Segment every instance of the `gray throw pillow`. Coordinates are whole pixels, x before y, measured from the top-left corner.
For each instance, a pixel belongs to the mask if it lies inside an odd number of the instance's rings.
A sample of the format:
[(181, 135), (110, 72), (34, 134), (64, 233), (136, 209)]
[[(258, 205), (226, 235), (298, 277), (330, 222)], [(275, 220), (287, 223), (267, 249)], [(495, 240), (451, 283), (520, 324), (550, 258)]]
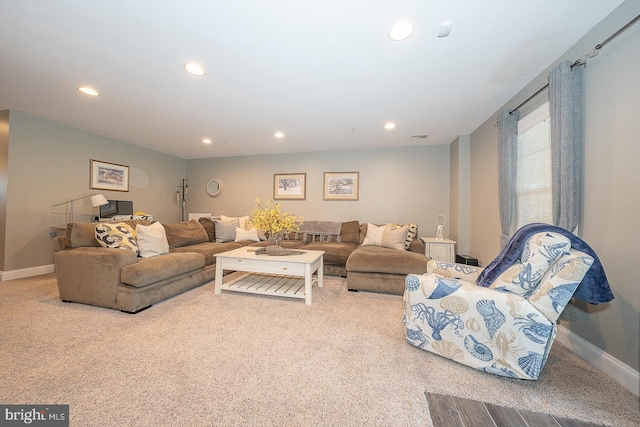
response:
[(235, 238), (235, 232), (236, 224), (232, 222), (216, 220), (215, 223), (215, 229), (216, 243), (234, 242)]

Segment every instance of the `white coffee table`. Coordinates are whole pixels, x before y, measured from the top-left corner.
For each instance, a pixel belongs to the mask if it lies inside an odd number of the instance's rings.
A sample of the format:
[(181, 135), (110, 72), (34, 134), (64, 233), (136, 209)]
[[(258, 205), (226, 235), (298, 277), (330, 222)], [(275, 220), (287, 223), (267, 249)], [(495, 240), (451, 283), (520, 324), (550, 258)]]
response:
[[(258, 247), (244, 247), (230, 251), (216, 254), (215, 293), (220, 294), (224, 290), (304, 299), (306, 305), (311, 305), (313, 276), (316, 272), (318, 288), (323, 286), (323, 257), (324, 251), (302, 250), (303, 254), (279, 256), (272, 256), (264, 254), (258, 255), (254, 252)], [(247, 272), (223, 284), (223, 270)]]

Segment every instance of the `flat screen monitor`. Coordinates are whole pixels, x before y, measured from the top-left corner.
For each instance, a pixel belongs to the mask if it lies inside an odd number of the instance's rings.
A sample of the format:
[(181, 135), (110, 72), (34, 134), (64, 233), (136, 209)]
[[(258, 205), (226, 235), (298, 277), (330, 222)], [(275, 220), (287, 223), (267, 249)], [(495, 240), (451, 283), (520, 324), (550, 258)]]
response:
[(133, 215), (133, 201), (112, 200), (108, 200), (108, 204), (100, 207), (99, 210), (100, 218), (110, 218), (117, 215)]

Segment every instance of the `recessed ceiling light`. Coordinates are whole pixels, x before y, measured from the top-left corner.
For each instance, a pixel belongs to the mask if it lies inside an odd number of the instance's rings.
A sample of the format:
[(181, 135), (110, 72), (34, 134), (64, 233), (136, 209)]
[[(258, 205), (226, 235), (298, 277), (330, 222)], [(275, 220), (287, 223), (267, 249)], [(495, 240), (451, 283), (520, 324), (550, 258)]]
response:
[(202, 76), (206, 74), (204, 68), (200, 65), (196, 63), (192, 62), (184, 64), (184, 70), (191, 74), (197, 76)]
[(395, 128), (396, 127), (395, 123), (389, 122), (384, 125), (384, 128), (390, 130)]
[(83, 93), (92, 96), (100, 96), (100, 93), (95, 90), (95, 89), (88, 87), (78, 87), (77, 89)]
[(400, 41), (404, 40), (408, 38), (412, 35), (414, 28), (413, 24), (408, 21), (397, 21), (392, 27), (389, 32), (389, 37), (394, 41)]
[(282, 138), (284, 137), (284, 133), (283, 132), (279, 132), (279, 131), (275, 133), (274, 136), (278, 138)]
[(206, 138), (201, 141), (206, 144), (211, 144), (212, 142), (212, 140), (207, 138)]

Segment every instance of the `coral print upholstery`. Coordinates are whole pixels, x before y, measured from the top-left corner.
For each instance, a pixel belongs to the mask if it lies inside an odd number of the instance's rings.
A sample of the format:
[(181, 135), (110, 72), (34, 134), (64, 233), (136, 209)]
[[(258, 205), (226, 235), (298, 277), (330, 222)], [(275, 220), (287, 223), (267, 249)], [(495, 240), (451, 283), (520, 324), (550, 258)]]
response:
[(542, 231), (532, 234), (527, 238), (520, 256), (511, 267), (505, 268), (489, 287), (479, 286), (475, 283), (484, 270), (480, 267), (432, 261), (428, 265), (428, 273), (421, 275), (408, 275), (405, 282), (404, 303), (404, 320), (407, 342), (418, 347), (483, 371), (508, 377), (535, 380), (539, 377), (556, 334), (556, 320), (594, 263), (594, 259), (591, 255), (573, 248), (569, 239), (558, 233)]

